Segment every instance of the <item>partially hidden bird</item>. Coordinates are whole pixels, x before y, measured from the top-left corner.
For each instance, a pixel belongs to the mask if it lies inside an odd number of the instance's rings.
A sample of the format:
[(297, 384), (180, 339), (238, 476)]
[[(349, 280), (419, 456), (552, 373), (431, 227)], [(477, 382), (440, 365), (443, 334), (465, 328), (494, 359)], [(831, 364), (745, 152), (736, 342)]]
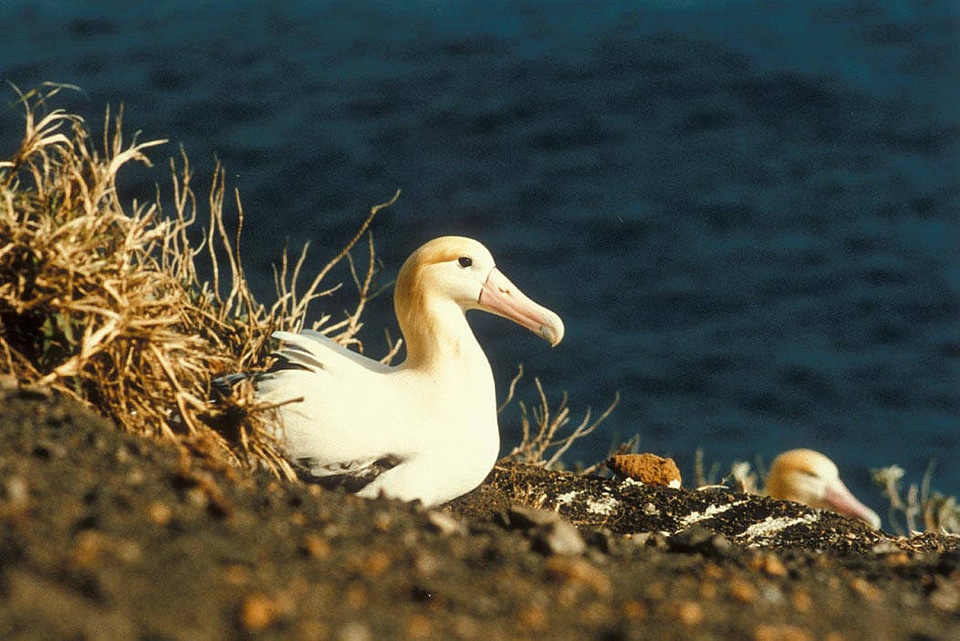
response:
[(478, 487), (492, 469), (498, 455), (500, 442), (494, 377), (488, 360), (469, 325), (464, 312), (477, 309), (501, 316), (533, 331), (555, 347), (564, 336), (564, 326), (558, 315), (526, 297), (495, 265), (492, 255), (479, 241), (463, 237), (450, 236), (433, 239), (416, 250), (404, 263), (396, 279), (394, 307), (407, 352), (404, 362), (392, 367), (345, 348), (316, 331), (276, 332), (272, 335), (282, 342), (274, 366), (254, 379), (258, 399), (274, 403), (303, 398), (280, 406), (280, 440), (301, 479), (371, 498), (381, 495), (431, 506), (449, 501)]
[(816, 508), (830, 510), (849, 517), (860, 519), (875, 528), (880, 528), (880, 518), (875, 512), (863, 504), (853, 495), (840, 478), (837, 465), (829, 458), (822, 453), (809, 449), (794, 449), (782, 453), (775, 458), (770, 467), (765, 489), (768, 496), (778, 499), (795, 501)]

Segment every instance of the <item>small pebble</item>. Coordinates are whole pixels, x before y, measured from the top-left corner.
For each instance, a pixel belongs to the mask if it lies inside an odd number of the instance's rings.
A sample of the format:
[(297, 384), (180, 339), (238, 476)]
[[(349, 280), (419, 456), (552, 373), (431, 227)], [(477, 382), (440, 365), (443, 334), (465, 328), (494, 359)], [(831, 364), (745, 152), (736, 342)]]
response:
[(754, 637), (755, 641), (812, 641), (813, 637), (806, 631), (799, 627), (788, 625), (759, 625), (754, 632)]
[(241, 586), (247, 583), (250, 579), (251, 572), (249, 568), (240, 564), (231, 564), (224, 568), (224, 577), (226, 582), (230, 585), (237, 586)]
[(795, 610), (802, 613), (810, 612), (814, 605), (814, 602), (810, 592), (802, 588), (800, 588), (795, 591), (791, 597), (792, 604)]
[(346, 624), (341, 630), (337, 637), (338, 641), (370, 641), (374, 638), (368, 627), (364, 623), (357, 621)]
[(168, 524), (172, 517), (172, 509), (167, 505), (158, 501), (153, 501), (147, 508), (148, 517), (156, 524), (162, 526)]
[(425, 551), (420, 551), (415, 554), (413, 566), (418, 574), (425, 577), (429, 577), (434, 575), (442, 568), (442, 562), (436, 556)]
[(378, 531), (385, 532), (389, 531), (393, 524), (393, 519), (392, 515), (384, 511), (382, 512), (378, 512), (373, 518), (373, 525)]
[(16, 392), (19, 388), (19, 380), (12, 374), (4, 373), (0, 375), (0, 392)]
[(99, 532), (92, 530), (84, 530), (77, 535), (76, 546), (71, 561), (72, 567), (82, 569), (91, 567), (98, 562), (104, 547), (104, 536)]
[(516, 529), (522, 529), (524, 530), (557, 522), (562, 518), (555, 512), (549, 510), (528, 508), (521, 506), (513, 506), (505, 513), (504, 518), (507, 526)]
[(708, 561), (701, 570), (703, 578), (715, 581), (720, 581), (725, 580), (727, 576), (727, 572), (721, 567), (714, 562)]
[(305, 535), (301, 542), (300, 548), (303, 553), (309, 557), (315, 559), (322, 559), (328, 557), (330, 553), (330, 545), (325, 539), (315, 533), (310, 532)]
[(64, 447), (58, 443), (47, 441), (40, 441), (34, 447), (32, 453), (34, 457), (43, 460), (49, 460), (55, 458), (61, 458), (66, 455), (66, 451)]
[(769, 576), (782, 578), (786, 576), (788, 572), (782, 561), (775, 554), (765, 553), (751, 559), (750, 565), (753, 569), (761, 571)]
[(266, 595), (257, 593), (249, 596), (245, 598), (241, 606), (239, 618), (241, 627), (246, 631), (253, 632), (258, 632), (262, 631), (271, 625), (276, 619), (276, 609), (273, 600)]
[(897, 553), (901, 551), (899, 547), (891, 541), (885, 540), (878, 543), (871, 548), (872, 553), (879, 555), (884, 555)]
[(566, 521), (558, 520), (558, 521), (536, 528), (532, 533), (531, 537), (534, 549), (545, 554), (570, 555), (580, 555), (586, 550), (586, 544), (576, 527)]
[(638, 547), (648, 547), (660, 550), (664, 550), (668, 549), (668, 539), (662, 532), (644, 532), (634, 534), (629, 537), (629, 541)]
[(693, 601), (685, 600), (672, 604), (671, 610), (673, 615), (685, 625), (690, 626), (700, 625), (706, 616), (701, 605)]
[(667, 541), (667, 545), (671, 551), (685, 553), (698, 553), (715, 556), (725, 556), (733, 550), (733, 544), (724, 536), (701, 526), (693, 525), (669, 537)]
[(547, 560), (546, 567), (548, 575), (555, 579), (571, 585), (587, 587), (597, 594), (606, 595), (612, 591), (612, 586), (609, 577), (601, 570), (582, 558), (558, 557)]
[(548, 623), (548, 616), (546, 611), (542, 606), (536, 605), (531, 605), (519, 611), (518, 618), (520, 623), (524, 628), (535, 631), (539, 631), (545, 629)]
[(407, 621), (405, 638), (411, 639), (415, 639), (431, 637), (434, 633), (433, 625), (430, 619), (426, 616), (422, 614), (413, 614)]
[(384, 574), (390, 567), (392, 563), (391, 557), (385, 552), (381, 551), (373, 551), (367, 555), (362, 564), (362, 569), (365, 575), (372, 578), (378, 577)]
[(729, 586), (730, 594), (733, 599), (742, 603), (752, 603), (757, 600), (758, 594), (757, 589), (751, 584), (745, 581), (739, 579), (735, 579), (730, 582)]
[(5, 497), (13, 511), (21, 511), (26, 509), (29, 499), (29, 490), (27, 482), (21, 476), (10, 476), (5, 483)]
[(717, 590), (717, 584), (712, 582), (701, 582), (699, 590), (702, 601), (711, 601), (716, 598)]
[(118, 558), (127, 563), (133, 563), (139, 561), (142, 557), (142, 548), (138, 542), (129, 540), (121, 540), (116, 542), (115, 548)]
[(883, 592), (878, 588), (863, 578), (855, 577), (850, 582), (851, 587), (868, 601), (873, 602), (879, 602), (883, 597)]
[(604, 554), (609, 554), (613, 551), (616, 541), (616, 539), (610, 531), (602, 529), (588, 531), (584, 537), (584, 541), (591, 547)]
[(432, 510), (427, 513), (427, 520), (431, 530), (445, 536), (449, 536), (455, 534), (462, 534), (464, 530), (462, 524), (454, 517), (448, 513), (435, 510)]
[(960, 589), (956, 586), (957, 581), (951, 582), (942, 577), (936, 576), (935, 581), (936, 587), (930, 595), (929, 599), (932, 606), (937, 610), (948, 613), (960, 613)]
[(208, 505), (208, 498), (207, 494), (202, 487), (197, 486), (189, 489), (185, 492), (184, 499), (187, 504), (200, 509), (206, 508)]
[(343, 601), (354, 610), (363, 610), (369, 606), (370, 598), (365, 588), (361, 584), (353, 583), (348, 587), (344, 593), (344, 597)]
[(623, 604), (622, 610), (623, 615), (626, 619), (631, 620), (640, 619), (646, 616), (647, 610), (643, 603), (635, 600), (630, 600)]

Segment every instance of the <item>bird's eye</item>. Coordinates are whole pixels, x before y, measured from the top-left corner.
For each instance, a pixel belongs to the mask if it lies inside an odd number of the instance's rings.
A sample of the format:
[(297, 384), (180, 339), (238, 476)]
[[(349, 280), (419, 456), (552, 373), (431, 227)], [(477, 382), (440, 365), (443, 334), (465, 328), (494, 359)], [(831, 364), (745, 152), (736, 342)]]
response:
[(465, 256), (461, 256), (458, 260), (459, 265), (463, 268), (469, 268), (472, 264), (472, 258)]

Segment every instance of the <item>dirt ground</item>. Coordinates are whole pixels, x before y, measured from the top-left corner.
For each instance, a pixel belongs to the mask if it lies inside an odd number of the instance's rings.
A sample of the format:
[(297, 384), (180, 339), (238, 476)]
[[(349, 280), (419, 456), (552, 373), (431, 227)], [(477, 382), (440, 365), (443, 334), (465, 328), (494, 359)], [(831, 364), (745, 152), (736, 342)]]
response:
[(960, 639), (960, 536), (889, 537), (857, 522), (786, 503), (724, 491), (691, 492), (516, 466), (496, 469), (481, 489), (434, 511), (386, 500), (371, 501), (213, 467), (168, 445), (125, 434), (70, 402), (23, 391), (0, 393), (0, 637), (7, 639), (336, 639), (346, 641), (401, 638), (448, 639), (754, 639), (759, 640)]

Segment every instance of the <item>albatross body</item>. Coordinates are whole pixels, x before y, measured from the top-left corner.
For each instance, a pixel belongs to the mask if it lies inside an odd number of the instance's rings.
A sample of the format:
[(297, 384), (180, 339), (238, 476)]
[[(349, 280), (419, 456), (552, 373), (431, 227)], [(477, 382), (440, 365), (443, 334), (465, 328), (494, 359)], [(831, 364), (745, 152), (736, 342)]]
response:
[(843, 515), (865, 521), (875, 528), (880, 528), (880, 518), (875, 512), (860, 502), (849, 490), (840, 478), (836, 464), (826, 456), (816, 451), (808, 449), (797, 449), (784, 452), (777, 456), (771, 465), (766, 486), (766, 493), (772, 498), (795, 501), (815, 508), (831, 510)]
[(286, 455), (296, 464), (303, 479), (329, 487), (340, 487), (365, 497), (386, 496), (408, 501), (418, 499), (428, 506), (451, 500), (477, 487), (493, 467), (500, 448), (494, 380), (489, 363), (466, 320), (465, 312), (475, 308), (510, 319), (556, 345), (563, 337), (564, 327), (558, 315), (526, 298), (496, 267), (489, 251), (477, 241), (460, 237), (441, 237), (428, 242), (411, 255), (399, 272), (395, 292), (395, 309), (408, 354), (404, 363), (390, 367), (345, 348), (316, 332), (273, 334), (285, 344), (278, 352), (279, 362), (256, 382), (260, 399), (276, 403), (300, 397), (304, 399), (280, 407)]

